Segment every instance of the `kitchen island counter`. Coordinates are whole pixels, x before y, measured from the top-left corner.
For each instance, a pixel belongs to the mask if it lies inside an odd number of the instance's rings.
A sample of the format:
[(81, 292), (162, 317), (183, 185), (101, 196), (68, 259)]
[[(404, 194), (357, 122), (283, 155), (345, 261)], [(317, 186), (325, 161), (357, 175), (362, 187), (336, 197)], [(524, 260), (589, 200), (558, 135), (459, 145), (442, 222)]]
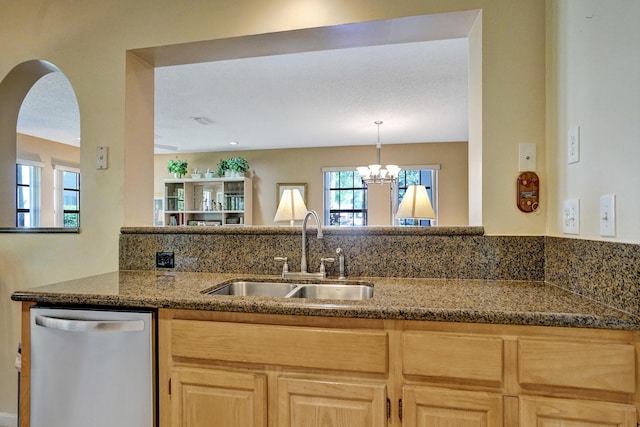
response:
[(248, 297), (204, 294), (204, 292), (232, 279), (274, 280), (275, 276), (184, 272), (169, 273), (152, 271), (119, 271), (17, 291), (11, 295), (14, 301), (28, 301), (45, 304), (120, 307), (166, 308), (250, 313), (380, 319), (437, 321), (571, 327), (628, 330), (640, 330), (640, 318), (609, 307), (555, 286), (539, 281), (500, 281), (457, 279), (391, 278), (350, 278), (374, 283), (374, 298), (362, 301), (319, 300), (292, 298)]

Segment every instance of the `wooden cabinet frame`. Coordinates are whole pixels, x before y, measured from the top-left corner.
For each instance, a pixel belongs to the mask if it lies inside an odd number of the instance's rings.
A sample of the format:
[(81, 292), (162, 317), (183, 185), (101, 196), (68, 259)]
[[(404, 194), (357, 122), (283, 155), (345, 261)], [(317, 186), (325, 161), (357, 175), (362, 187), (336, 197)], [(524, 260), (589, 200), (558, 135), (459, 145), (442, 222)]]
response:
[[(367, 399), (378, 409), (385, 403), (386, 427), (408, 427), (411, 417), (402, 421), (400, 404), (404, 394), (452, 396), (465, 402), (461, 407), (484, 407), (491, 420), (500, 410), (503, 427), (530, 427), (552, 412), (574, 417), (581, 411), (585, 422), (635, 427), (640, 409), (640, 332), (568, 328), (434, 322), (334, 318), (160, 309), (157, 317), (159, 427), (171, 427), (173, 386), (171, 375), (178, 371), (178, 378), (197, 378), (200, 369), (229, 373), (229, 378), (238, 378), (253, 385), (242, 388), (248, 397), (254, 388), (260, 400), (264, 390), (271, 396), (309, 390), (316, 394), (327, 381), (341, 385), (335, 388), (335, 396), (345, 395), (343, 390), (355, 390), (367, 398), (357, 405), (367, 409)], [(171, 323), (182, 319), (175, 331), (185, 333), (198, 322), (214, 322), (216, 330), (225, 331), (232, 324), (240, 325), (239, 331), (249, 337), (266, 342), (277, 349), (278, 359), (261, 358), (260, 352), (244, 360), (220, 356), (225, 352), (214, 353), (212, 341), (202, 343), (206, 350), (196, 349), (194, 358), (186, 353), (187, 340), (176, 346), (178, 354), (173, 353), (173, 345), (181, 341), (173, 337)], [(24, 302), (22, 306), (22, 359), (20, 427), (29, 427), (30, 356), (29, 309), (34, 303)], [(331, 347), (334, 336), (340, 345), (328, 350), (324, 358), (312, 352), (302, 358), (290, 353), (291, 342), (306, 340), (301, 347), (312, 347), (311, 342)], [(278, 399), (266, 399), (267, 427), (287, 426), (278, 415)], [(582, 369), (594, 380), (585, 380), (581, 375), (549, 375), (564, 365), (564, 369)], [(199, 347), (198, 334), (205, 337), (212, 329), (199, 324), (192, 347)], [(275, 337), (283, 331), (290, 343), (282, 346)], [(206, 384), (217, 384), (214, 374), (200, 379)], [(611, 374), (623, 380), (612, 382), (602, 378)], [(421, 364), (420, 352), (433, 359)], [(472, 364), (460, 372), (454, 367)], [(354, 363), (362, 354), (364, 363)], [(550, 359), (548, 372), (542, 367)], [(597, 358), (605, 358), (607, 363), (599, 363)], [(258, 415), (256, 420), (263, 420), (265, 415)], [(339, 354), (350, 355), (341, 360)]]
[[(565, 405), (570, 413), (575, 402), (593, 402), (615, 414), (612, 419), (624, 414), (626, 425), (636, 418), (640, 403), (639, 366), (640, 332), (587, 329), (434, 322), (329, 318), (297, 316), (160, 310), (160, 367), (161, 403), (163, 399), (162, 384), (167, 382), (168, 365), (201, 364), (215, 368), (266, 373), (270, 380), (269, 393), (284, 397), (294, 390), (309, 390), (310, 395), (317, 394), (327, 379), (342, 385), (333, 390), (353, 388), (366, 395), (378, 389), (376, 401), (386, 394), (388, 417), (384, 425), (391, 427), (414, 427), (416, 405), (427, 396), (435, 396), (427, 406), (438, 412), (438, 400), (460, 403), (451, 414), (468, 414), (469, 419), (488, 420), (487, 426), (527, 427), (533, 410), (531, 402), (540, 402), (541, 412), (549, 405)], [(550, 357), (560, 368), (549, 366), (552, 373), (566, 368), (566, 355), (583, 370), (591, 369), (592, 380), (584, 380), (578, 375), (566, 375), (559, 381), (547, 381), (536, 361)], [(291, 410), (291, 402), (278, 404), (270, 402), (269, 427), (288, 427), (287, 419), (272, 414)], [(310, 352), (300, 360), (291, 349), (310, 348), (316, 343), (327, 352)], [(194, 343), (171, 336), (170, 330), (161, 325), (166, 322), (174, 322), (173, 333), (178, 335), (195, 333)], [(602, 381), (602, 376), (613, 373), (624, 381)], [(243, 337), (249, 342), (248, 347), (239, 346), (232, 337)], [(297, 400), (312, 408), (312, 398)], [(213, 330), (219, 341), (204, 338)], [(594, 359), (576, 357), (579, 353), (592, 354)], [(202, 321), (214, 322), (217, 326), (201, 325)], [(264, 352), (259, 350), (271, 346), (274, 351)], [(365, 400), (354, 407), (366, 408)], [(189, 351), (198, 342), (201, 348)], [(598, 362), (603, 357), (608, 363)], [(164, 417), (161, 404), (161, 422)]]

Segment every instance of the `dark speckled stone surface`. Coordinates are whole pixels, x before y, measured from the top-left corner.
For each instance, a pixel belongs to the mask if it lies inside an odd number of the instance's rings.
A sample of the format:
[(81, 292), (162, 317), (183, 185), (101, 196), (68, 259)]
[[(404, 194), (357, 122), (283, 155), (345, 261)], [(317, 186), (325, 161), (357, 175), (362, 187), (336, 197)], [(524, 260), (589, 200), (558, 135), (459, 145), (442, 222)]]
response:
[[(340, 247), (345, 251), (347, 279), (369, 278), (375, 285), (373, 299), (358, 302), (207, 295), (200, 293), (231, 278), (277, 278), (282, 266), (273, 260), (274, 256), (288, 256), (291, 271), (299, 271), (301, 239), (299, 227), (142, 227), (122, 229), (120, 240), (120, 271), (103, 275), (15, 292), (12, 299), (48, 303), (140, 307), (168, 307), (189, 309), (322, 316), (493, 323), (640, 330), (640, 312), (638, 308), (640, 251), (638, 246), (534, 236), (485, 236), (481, 227), (394, 228), (388, 227), (326, 228), (324, 240), (318, 240), (313, 229), (308, 234), (309, 271), (317, 271), (320, 257), (335, 256), (335, 248)], [(155, 254), (160, 251), (173, 251), (176, 259), (175, 275), (155, 271)], [(337, 263), (328, 267), (329, 277), (337, 278)]]
[(315, 300), (207, 295), (201, 292), (232, 278), (274, 279), (274, 276), (255, 276), (228, 274), (180, 272), (170, 275), (152, 271), (121, 271), (15, 292), (12, 296), (13, 300), (65, 304), (188, 309), (316, 316), (419, 320), (553, 326), (631, 330), (640, 330), (640, 318), (607, 307), (557, 287), (536, 281), (508, 281), (377, 278), (361, 278), (374, 283), (374, 297), (365, 301)]
[(548, 237), (545, 246), (546, 270), (546, 278), (548, 282), (593, 299), (610, 306), (640, 316), (640, 245), (597, 241)]
[[(308, 259), (309, 271), (318, 271), (321, 257), (335, 257), (335, 250), (339, 247), (344, 250), (347, 276), (427, 278), (458, 278), (508, 280), (544, 280), (544, 237), (484, 236), (482, 227), (394, 228), (390, 227), (343, 228), (329, 227), (324, 229), (324, 240), (315, 239), (315, 230), (308, 230)], [(288, 257), (291, 271), (299, 271), (301, 252), (301, 227), (167, 227), (161, 228), (141, 227), (137, 228), (123, 228), (120, 239), (120, 270), (154, 270), (156, 252), (171, 251), (175, 253), (176, 271), (217, 272), (249, 272), (259, 274), (279, 274), (281, 265), (273, 260), (275, 256)], [(329, 275), (337, 276), (337, 262), (328, 267)]]

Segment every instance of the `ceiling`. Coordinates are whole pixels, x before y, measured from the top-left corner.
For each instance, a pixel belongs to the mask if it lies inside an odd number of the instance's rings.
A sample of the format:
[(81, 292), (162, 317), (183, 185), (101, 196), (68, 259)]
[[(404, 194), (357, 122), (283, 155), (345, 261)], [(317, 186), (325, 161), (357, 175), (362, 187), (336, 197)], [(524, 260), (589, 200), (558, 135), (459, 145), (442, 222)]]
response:
[[(460, 27), (452, 31), (451, 24), (443, 26), (453, 38), (430, 37), (424, 41), (401, 42), (216, 60), (182, 65), (155, 66), (155, 153), (222, 151), (375, 144), (377, 136), (375, 121), (381, 120), (380, 135), (383, 144), (464, 141), (468, 139), (467, 113), (468, 39), (459, 35), (468, 35), (471, 19), (453, 22)], [(18, 120), (18, 132), (72, 145), (79, 145), (80, 115), (72, 86), (62, 73), (51, 73), (39, 80), (25, 98)]]

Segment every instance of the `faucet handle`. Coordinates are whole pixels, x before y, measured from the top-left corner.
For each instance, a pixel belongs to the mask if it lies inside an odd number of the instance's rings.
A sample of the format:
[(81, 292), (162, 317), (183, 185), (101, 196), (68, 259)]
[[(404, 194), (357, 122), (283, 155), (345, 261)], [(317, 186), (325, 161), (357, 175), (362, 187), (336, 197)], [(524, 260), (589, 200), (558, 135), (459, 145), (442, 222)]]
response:
[(326, 274), (326, 270), (325, 263), (331, 263), (335, 262), (335, 258), (330, 257), (328, 258), (321, 258), (320, 271), (320, 273)]
[(288, 259), (287, 257), (274, 257), (274, 261), (283, 262), (283, 266), (282, 275), (284, 278), (285, 273), (289, 272)]

